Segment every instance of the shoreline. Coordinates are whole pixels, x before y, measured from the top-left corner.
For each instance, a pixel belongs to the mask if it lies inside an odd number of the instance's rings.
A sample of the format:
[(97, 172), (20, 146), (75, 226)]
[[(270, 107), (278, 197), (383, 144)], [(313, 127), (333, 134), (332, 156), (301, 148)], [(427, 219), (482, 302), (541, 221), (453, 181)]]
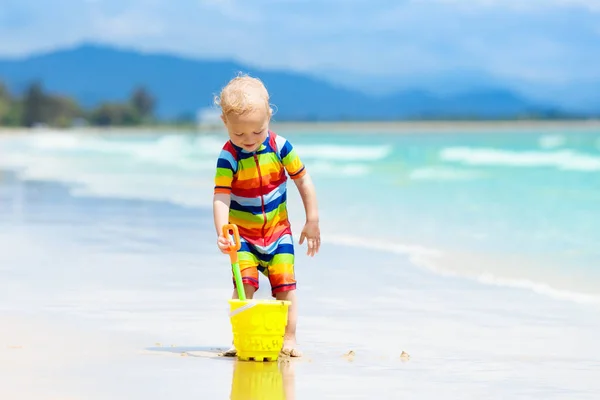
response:
[[(459, 280), (472, 285), (485, 287), (492, 291), (495, 287), (500, 290), (520, 291), (545, 298), (551, 301), (558, 301), (594, 307), (600, 307), (600, 294), (586, 289), (558, 285), (556, 280), (541, 279), (533, 276), (503, 274), (498, 271), (479, 272), (466, 267), (456, 268), (455, 263), (467, 265), (483, 261), (477, 258), (478, 252), (456, 252), (448, 248), (437, 247), (437, 244), (407, 241), (387, 242), (383, 236), (368, 238), (364, 236), (344, 234), (334, 229), (322, 231), (328, 238), (323, 240), (324, 244), (336, 246), (342, 249), (355, 249), (383, 254), (388, 257), (392, 256), (406, 258), (411, 266), (424, 273), (433, 275), (443, 279), (450, 278)], [(105, 203), (118, 202), (132, 205), (142, 202), (148, 207), (186, 212), (193, 210), (192, 214), (210, 212), (209, 205), (188, 205), (165, 198), (150, 198), (114, 197), (110, 196), (102, 198)], [(75, 185), (75, 181), (61, 181), (54, 178), (42, 178), (41, 181), (48, 183), (66, 193)], [(0, 186), (4, 183), (19, 180), (14, 169), (0, 167)], [(290, 212), (289, 217), (293, 225), (301, 225), (302, 218)], [(296, 237), (294, 245), (299, 246)]]
[[(388, 133), (394, 134), (426, 132), (436, 133), (453, 132), (459, 130), (463, 132), (479, 132), (490, 130), (496, 131), (501, 130), (511, 131), (523, 129), (569, 129), (600, 130), (600, 119), (583, 119), (579, 120), (498, 120), (480, 121), (476, 120), (464, 121), (447, 120), (431, 121), (356, 121), (299, 122), (290, 121), (280, 122), (273, 120), (270, 127), (275, 131), (300, 131), (305, 134), (320, 133), (325, 130), (329, 133), (371, 132), (375, 134)], [(33, 128), (21, 127), (0, 127), (0, 134), (16, 134), (74, 132), (92, 134), (96, 133), (107, 134), (125, 134), (164, 132), (178, 132), (194, 134), (207, 134), (224, 133), (224, 129), (221, 125), (191, 126), (163, 125), (165, 126), (136, 126), (132, 127), (124, 126), (93, 127), (87, 126), (66, 128), (40, 127)]]

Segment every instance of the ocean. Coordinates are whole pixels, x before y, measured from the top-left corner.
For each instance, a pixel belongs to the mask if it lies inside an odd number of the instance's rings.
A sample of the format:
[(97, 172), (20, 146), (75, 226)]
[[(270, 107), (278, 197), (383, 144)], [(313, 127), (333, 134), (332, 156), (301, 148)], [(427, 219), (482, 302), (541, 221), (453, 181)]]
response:
[[(476, 130), (453, 129), (387, 130), (351, 129), (333, 132), (323, 128), (290, 127), (277, 131), (293, 144), (316, 184), (321, 221), (322, 251), (313, 259), (305, 256), (306, 246), (296, 246), (298, 287), (300, 299), (299, 342), (312, 363), (296, 363), (294, 399), (317, 395), (394, 398), (390, 391), (406, 390), (418, 398), (434, 398), (443, 391), (446, 398), (596, 398), (600, 390), (596, 378), (600, 368), (600, 246), (600, 127), (499, 127), (492, 125)], [(230, 339), (225, 307), (232, 290), (228, 260), (217, 251), (211, 209), (215, 160), (226, 138), (223, 132), (196, 134), (174, 131), (40, 132), (0, 135), (0, 238), (4, 243), (0, 260), (0, 316), (41, 319), (54, 326), (68, 324), (118, 341), (123, 350), (155, 348), (155, 342), (226, 346)], [(178, 385), (198, 371), (186, 361), (186, 368), (175, 357), (159, 365), (170, 368), (164, 381), (169, 393), (229, 398), (230, 376), (221, 370), (218, 388), (207, 385), (185, 389)], [(63, 386), (87, 395), (99, 371), (119, 382), (104, 387), (103, 395), (131, 397), (134, 379), (127, 381), (95, 364), (83, 367), (81, 387)], [(289, 180), (289, 208), (293, 231), (298, 238), (304, 219), (301, 198)], [(158, 376), (150, 362), (127, 354), (125, 364), (150, 378)], [(357, 354), (351, 365), (338, 359), (351, 348)], [(139, 398), (151, 398), (157, 387), (148, 383)], [(263, 279), (258, 297), (268, 298), (268, 282)], [(339, 380), (358, 376), (364, 381), (340, 385)], [(410, 362), (398, 362), (401, 350), (411, 354)], [(72, 370), (62, 370), (66, 382), (71, 382)], [(173, 354), (186, 348), (174, 346)], [(329, 384), (318, 377), (330, 376)]]

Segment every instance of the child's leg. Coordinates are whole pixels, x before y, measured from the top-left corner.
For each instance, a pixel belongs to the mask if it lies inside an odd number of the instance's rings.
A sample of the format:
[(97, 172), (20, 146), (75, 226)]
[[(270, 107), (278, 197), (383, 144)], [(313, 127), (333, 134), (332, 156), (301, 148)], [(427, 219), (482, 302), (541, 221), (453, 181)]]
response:
[(275, 294), (276, 300), (285, 300), (291, 302), (288, 312), (288, 319), (284, 339), (284, 343), (282, 352), (287, 355), (294, 357), (300, 357), (301, 353), (297, 348), (296, 334), (297, 316), (297, 303), (296, 290), (288, 290), (290, 291), (279, 292)]
[(286, 300), (291, 302), (288, 312), (288, 318), (282, 353), (296, 357), (301, 355), (300, 351), (296, 348), (297, 344), (296, 339), (297, 313), (296, 282), (294, 268), (294, 253), (293, 240), (291, 235), (285, 235), (279, 239), (278, 244), (273, 252), (269, 261), (267, 270), (273, 297), (279, 300)]
[[(256, 292), (256, 288), (254, 284), (243, 283), (246, 299), (252, 299), (255, 292)], [(234, 287), (232, 298), (233, 299), (237, 299), (239, 298), (237, 290), (238, 289)]]
[[(256, 254), (255, 248), (242, 238), (240, 238), (241, 245), (238, 251), (238, 258), (240, 271), (245, 294), (247, 299), (252, 299), (254, 294), (259, 288), (258, 272), (259, 260)], [(234, 277), (232, 275), (233, 284), (234, 288), (232, 298), (236, 299), (238, 298), (237, 289)]]

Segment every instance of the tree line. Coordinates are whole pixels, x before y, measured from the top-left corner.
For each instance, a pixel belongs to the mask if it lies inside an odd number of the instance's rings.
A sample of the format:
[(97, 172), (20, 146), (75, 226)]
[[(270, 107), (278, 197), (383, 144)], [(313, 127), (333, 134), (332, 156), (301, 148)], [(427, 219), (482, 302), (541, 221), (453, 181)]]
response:
[(112, 101), (106, 101), (92, 107), (84, 107), (75, 100), (67, 96), (46, 91), (40, 82), (32, 82), (21, 95), (16, 95), (10, 92), (4, 83), (0, 81), (0, 126), (29, 127), (43, 125), (62, 128), (70, 127), (76, 125), (109, 126), (127, 126), (146, 125), (156, 123), (156, 119), (154, 115), (156, 100), (146, 88), (142, 86), (133, 89), (128, 99), (122, 102)]
[[(4, 83), (0, 80), (0, 126), (31, 127), (41, 125), (62, 128), (85, 125), (96, 126), (128, 126), (172, 124), (186, 126), (194, 122), (193, 115), (183, 115), (173, 121), (159, 121), (155, 115), (156, 99), (144, 86), (139, 86), (133, 89), (126, 101), (105, 101), (91, 107), (85, 107), (72, 98), (67, 96), (46, 91), (40, 82), (33, 82), (18, 96), (9, 91)], [(583, 119), (594, 117), (599, 118), (600, 114), (587, 115), (565, 112), (558, 110), (545, 110), (513, 116), (507, 120), (523, 119), (538, 120)], [(452, 116), (443, 115), (414, 116), (409, 120), (483, 120), (476, 115)], [(318, 121), (318, 118), (309, 116), (302, 121)], [(351, 121), (356, 119), (349, 117), (339, 119)]]

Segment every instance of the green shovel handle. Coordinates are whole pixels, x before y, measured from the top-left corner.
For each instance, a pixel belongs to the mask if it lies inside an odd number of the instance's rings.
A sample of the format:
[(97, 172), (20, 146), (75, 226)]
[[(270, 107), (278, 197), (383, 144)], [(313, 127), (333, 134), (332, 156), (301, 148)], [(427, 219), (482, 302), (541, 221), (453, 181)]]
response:
[(238, 296), (240, 300), (246, 300), (246, 298), (241, 275), (237, 254), (237, 251), (240, 249), (241, 245), (238, 228), (236, 224), (227, 224), (222, 227), (224, 237), (233, 236), (235, 242), (229, 249), (229, 253), (231, 261), (232, 270), (234, 277), (236, 285)]

